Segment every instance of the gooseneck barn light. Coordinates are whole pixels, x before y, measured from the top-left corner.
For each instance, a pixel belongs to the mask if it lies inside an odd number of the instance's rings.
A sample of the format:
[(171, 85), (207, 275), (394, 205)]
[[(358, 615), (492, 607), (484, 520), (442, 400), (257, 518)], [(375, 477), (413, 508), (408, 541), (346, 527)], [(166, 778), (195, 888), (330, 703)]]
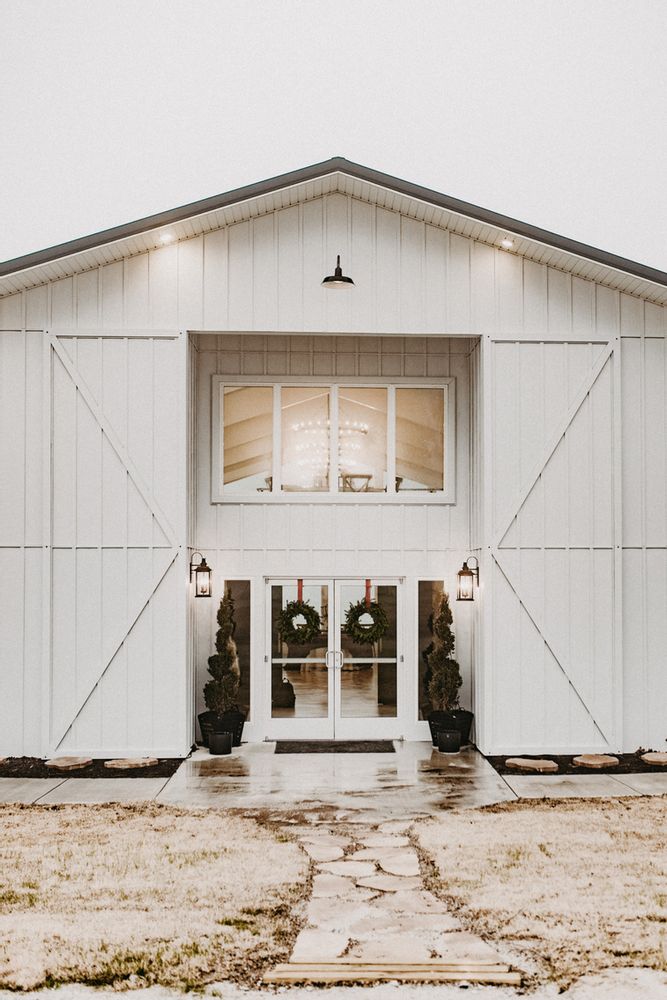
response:
[[(194, 552), (191, 557), (190, 570), (191, 580), (194, 576), (195, 586), (195, 597), (211, 597), (211, 569), (208, 565), (204, 556), (198, 552)], [(194, 561), (196, 556), (199, 556), (199, 563)]]
[(321, 283), (327, 289), (348, 287), (354, 284), (353, 278), (343, 275), (342, 269), (340, 265), (340, 255), (337, 255), (337, 262), (333, 275), (326, 276)]
[[(479, 586), (479, 563), (477, 557), (471, 556), (465, 560), (461, 569), (457, 575), (457, 601), (474, 601), (474, 585), (475, 581)], [(472, 560), (476, 564), (472, 567), (468, 566)]]

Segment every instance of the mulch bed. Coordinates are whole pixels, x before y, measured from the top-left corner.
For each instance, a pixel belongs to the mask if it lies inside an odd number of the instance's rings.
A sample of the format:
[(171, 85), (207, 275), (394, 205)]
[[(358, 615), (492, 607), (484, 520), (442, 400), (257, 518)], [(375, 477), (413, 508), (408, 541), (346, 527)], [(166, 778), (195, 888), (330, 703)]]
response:
[(510, 757), (520, 757), (524, 759), (544, 759), (553, 761), (558, 764), (558, 772), (541, 773), (539, 777), (544, 778), (561, 775), (590, 774), (626, 774), (667, 772), (667, 767), (649, 764), (641, 759), (641, 753), (647, 752), (643, 750), (635, 753), (619, 754), (609, 754), (618, 758), (620, 764), (600, 769), (574, 766), (572, 762), (576, 754), (566, 755), (557, 755), (545, 753), (540, 755), (518, 754), (503, 756), (490, 756), (486, 758), (498, 773), (504, 775), (515, 775), (536, 773), (506, 766), (506, 760)]
[(47, 767), (43, 759), (32, 757), (15, 757), (6, 759), (0, 763), (0, 778), (95, 778), (146, 778), (171, 777), (183, 761), (179, 758), (158, 759), (158, 763), (149, 767), (124, 770), (104, 767), (104, 759), (96, 759), (87, 767), (69, 771), (63, 771)]

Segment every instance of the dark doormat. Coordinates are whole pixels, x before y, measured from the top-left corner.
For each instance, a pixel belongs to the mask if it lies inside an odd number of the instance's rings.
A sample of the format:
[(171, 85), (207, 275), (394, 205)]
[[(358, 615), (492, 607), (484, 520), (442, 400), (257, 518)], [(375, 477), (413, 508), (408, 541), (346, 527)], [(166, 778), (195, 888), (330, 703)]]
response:
[(322, 740), (302, 741), (277, 741), (275, 750), (276, 754), (358, 753), (394, 753), (395, 749), (392, 741), (388, 740), (362, 741), (330, 741)]

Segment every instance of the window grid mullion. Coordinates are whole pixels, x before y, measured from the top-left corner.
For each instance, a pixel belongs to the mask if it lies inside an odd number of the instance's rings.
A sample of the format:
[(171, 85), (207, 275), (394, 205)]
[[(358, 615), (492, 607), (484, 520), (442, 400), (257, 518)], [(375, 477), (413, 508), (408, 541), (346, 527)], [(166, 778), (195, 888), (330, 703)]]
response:
[(387, 399), (387, 485), (387, 494), (396, 494), (396, 418), (395, 395), (395, 386), (388, 384), (387, 389), (388, 394)]
[(331, 388), (330, 405), (330, 424), (329, 447), (330, 451), (329, 492), (334, 493), (339, 493), (338, 443), (339, 437), (338, 427), (339, 421), (339, 405), (338, 386), (334, 384)]
[(274, 385), (273, 400), (273, 454), (272, 469), (273, 475), (272, 488), (271, 492), (282, 495), (282, 420), (281, 389), (281, 385)]

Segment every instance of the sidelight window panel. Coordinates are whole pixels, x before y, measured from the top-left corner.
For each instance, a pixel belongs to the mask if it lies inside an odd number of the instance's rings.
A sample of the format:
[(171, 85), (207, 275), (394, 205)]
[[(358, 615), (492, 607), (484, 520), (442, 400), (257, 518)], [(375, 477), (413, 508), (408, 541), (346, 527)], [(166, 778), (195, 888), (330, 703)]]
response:
[(442, 580), (420, 580), (418, 586), (418, 645), (417, 649), (418, 673), (418, 718), (422, 720), (426, 719), (433, 708), (431, 704), (429, 692), (429, 684), (431, 676), (431, 668), (429, 662), (429, 656), (434, 647), (433, 620), (438, 609), (444, 592), (444, 584)]

